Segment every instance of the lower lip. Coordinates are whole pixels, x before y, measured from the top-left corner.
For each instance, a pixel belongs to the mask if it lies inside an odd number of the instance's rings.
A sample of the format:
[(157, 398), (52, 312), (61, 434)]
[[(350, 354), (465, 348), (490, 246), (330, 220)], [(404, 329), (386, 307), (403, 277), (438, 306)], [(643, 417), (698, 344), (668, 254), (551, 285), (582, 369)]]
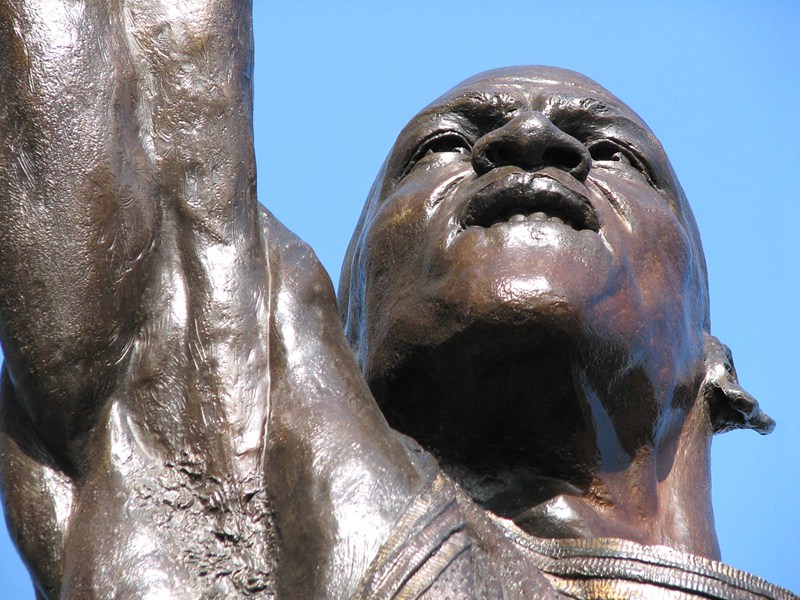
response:
[(571, 226), (566, 224), (562, 219), (556, 216), (550, 216), (543, 212), (535, 212), (527, 215), (521, 214), (512, 215), (507, 221), (499, 221), (491, 225), (490, 227), (495, 227), (499, 225), (510, 225), (528, 223), (549, 223), (565, 225), (571, 228)]
[(576, 248), (588, 245), (594, 246), (601, 238), (598, 233), (588, 229), (578, 230), (567, 224), (552, 218), (526, 220), (519, 221), (505, 221), (496, 223), (488, 227), (476, 225), (452, 231), (448, 245), (453, 244), (453, 248), (467, 244), (464, 248), (473, 246), (481, 252), (510, 251), (514, 253), (524, 249), (547, 248), (552, 249), (571, 247)]

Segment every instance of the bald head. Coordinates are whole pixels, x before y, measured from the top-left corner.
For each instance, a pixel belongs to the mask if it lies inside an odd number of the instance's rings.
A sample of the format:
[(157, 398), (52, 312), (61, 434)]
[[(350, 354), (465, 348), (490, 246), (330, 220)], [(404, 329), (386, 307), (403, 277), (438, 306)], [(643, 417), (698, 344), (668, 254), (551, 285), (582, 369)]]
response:
[[(371, 190), (343, 264), (339, 293), (348, 333), (357, 347), (367, 326), (364, 322), (369, 279), (362, 270), (376, 252), (382, 255), (387, 249), (367, 246), (370, 229), (383, 223), (374, 219), (394, 194), (401, 192), (410, 210), (409, 195), (413, 195), (421, 209), (439, 197), (441, 190), (430, 183), (432, 171), (441, 173), (439, 181), (453, 181), (453, 187), (463, 187), (482, 176), (491, 175), (492, 167), (509, 169), (523, 163), (518, 169), (533, 172), (554, 169), (569, 172), (569, 167), (557, 158), (561, 148), (567, 156), (581, 146), (594, 164), (594, 171), (578, 176), (577, 183), (597, 191), (613, 204), (617, 178), (629, 181), (641, 175), (676, 216), (687, 237), (695, 312), (701, 326), (708, 329), (708, 308), (705, 266), (697, 228), (688, 204), (660, 143), (639, 117), (619, 99), (587, 77), (571, 71), (549, 67), (527, 66), (492, 70), (465, 80), (421, 111), (402, 132)], [(417, 230), (430, 222), (431, 211), (422, 211), (409, 229)], [(545, 122), (567, 143), (544, 142)], [(498, 165), (486, 160), (488, 154), (509, 153)], [(652, 239), (656, 232), (644, 230), (634, 232), (638, 238)], [(528, 122), (512, 131), (508, 124), (528, 117)], [(420, 187), (420, 177), (412, 170), (422, 173), (428, 187)], [(613, 208), (623, 214), (626, 208), (620, 201)], [(549, 156), (529, 158), (550, 149)], [(458, 235), (458, 222), (455, 227), (451, 235)], [(571, 150), (568, 137), (576, 144)], [(473, 156), (477, 144), (479, 153)]]
[(395, 402), (389, 391), (400, 377), (430, 378), (429, 362), (451, 370), (470, 369), (472, 362), (513, 347), (524, 353), (540, 352), (545, 345), (570, 361), (589, 353), (587, 360), (624, 369), (640, 368), (659, 399), (646, 418), (662, 419), (667, 390), (682, 386), (698, 388), (709, 326), (706, 270), (697, 228), (688, 203), (660, 143), (642, 120), (620, 100), (592, 80), (571, 71), (546, 67), (516, 67), (489, 71), (466, 80), (426, 107), (403, 129), (376, 180), (355, 231), (343, 265), (339, 296), (346, 331), (370, 385), (381, 403)]

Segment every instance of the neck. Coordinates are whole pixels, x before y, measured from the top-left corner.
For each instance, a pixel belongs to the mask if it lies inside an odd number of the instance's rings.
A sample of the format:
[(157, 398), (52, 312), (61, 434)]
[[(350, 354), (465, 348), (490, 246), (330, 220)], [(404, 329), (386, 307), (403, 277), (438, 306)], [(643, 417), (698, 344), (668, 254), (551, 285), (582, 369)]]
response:
[(538, 537), (555, 538), (622, 538), (646, 545), (662, 545), (716, 560), (721, 558), (714, 528), (710, 494), (710, 450), (711, 428), (705, 408), (698, 402), (672, 439), (664, 440), (658, 447), (643, 444), (626, 464), (567, 479), (544, 475), (540, 469), (526, 465), (496, 467), (490, 472), (483, 466), (443, 459), (441, 467), (481, 505), (500, 516), (510, 519), (523, 530)]
[[(505, 355), (502, 365), (487, 364), (485, 370), (445, 369), (427, 376), (402, 377), (402, 381), (416, 382), (413, 388), (394, 386), (405, 402), (394, 411), (391, 403), (383, 406), (392, 426), (414, 437), (437, 456), (445, 472), (481, 505), (535, 536), (567, 538), (621, 538), (648, 545), (663, 545), (717, 560), (719, 556), (710, 499), (709, 453), (712, 430), (704, 402), (694, 402), (695, 385), (676, 387), (666, 404), (672, 407), (666, 416), (658, 411), (651, 380), (635, 368), (612, 384), (592, 385), (591, 377), (556, 357), (526, 357), (516, 364)], [(446, 428), (436, 427), (436, 423), (448, 423)]]

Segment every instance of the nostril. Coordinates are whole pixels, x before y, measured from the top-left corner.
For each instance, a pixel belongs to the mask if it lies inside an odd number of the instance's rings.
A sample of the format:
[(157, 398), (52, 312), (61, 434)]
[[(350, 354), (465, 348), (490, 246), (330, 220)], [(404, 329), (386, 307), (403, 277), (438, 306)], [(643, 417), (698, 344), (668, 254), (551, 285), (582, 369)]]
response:
[(486, 160), (495, 168), (503, 166), (515, 164), (519, 159), (518, 155), (519, 153), (503, 144), (494, 144), (485, 148), (484, 153)]
[(541, 157), (544, 164), (555, 166), (570, 171), (577, 168), (581, 165), (583, 158), (581, 154), (570, 148), (556, 146), (547, 148)]

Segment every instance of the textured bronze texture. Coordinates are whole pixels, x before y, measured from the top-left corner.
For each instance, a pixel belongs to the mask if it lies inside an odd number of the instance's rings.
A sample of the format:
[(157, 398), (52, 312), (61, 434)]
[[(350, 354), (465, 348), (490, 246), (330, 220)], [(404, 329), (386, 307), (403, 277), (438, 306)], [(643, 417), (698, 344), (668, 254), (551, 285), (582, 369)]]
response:
[(5, 356), (0, 413), (0, 479), (10, 532), (32, 576), (38, 598), (431, 598), (792, 597), (790, 593), (721, 564), (711, 511), (708, 464), (711, 434), (742, 426), (767, 434), (774, 425), (738, 383), (729, 350), (710, 334), (705, 264), (697, 229), (683, 192), (656, 137), (631, 109), (596, 83), (571, 71), (523, 66), (483, 73), (460, 84), (418, 114), (400, 134), (364, 208), (346, 257), (338, 300), (314, 253), (257, 203), (252, 135), (252, 35), (249, 3), (230, 0), (0, 1), (0, 338)]

